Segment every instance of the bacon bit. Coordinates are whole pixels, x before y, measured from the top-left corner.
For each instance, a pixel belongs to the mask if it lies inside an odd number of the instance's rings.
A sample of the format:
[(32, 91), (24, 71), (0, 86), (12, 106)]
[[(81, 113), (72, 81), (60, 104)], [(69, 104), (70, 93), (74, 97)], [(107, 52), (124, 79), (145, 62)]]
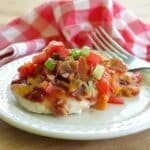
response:
[(45, 90), (47, 94), (48, 93), (51, 93), (54, 87), (52, 84), (52, 83), (49, 82), (48, 85)]
[(49, 72), (47, 68), (45, 67), (46, 68), (41, 68), (41, 74), (46, 77), (48, 73)]
[(136, 81), (136, 83), (138, 83), (142, 82), (143, 78), (142, 79), (142, 74), (139, 72), (135, 72), (134, 75), (133, 75)]
[(120, 79), (119, 78), (119, 83), (122, 85), (126, 86), (129, 85), (128, 81)]
[(61, 67), (61, 63), (62, 62), (58, 61), (56, 67), (56, 72), (55, 73), (56, 77), (57, 77), (60, 71)]
[(116, 59), (112, 59), (110, 60), (106, 60), (102, 62), (102, 66), (103, 65), (107, 68), (108, 72), (113, 73), (111, 74), (115, 73), (111, 71), (116, 71), (118, 73), (123, 73), (127, 71), (127, 66), (120, 61), (121, 60)]
[(77, 71), (77, 66), (78, 68), (77, 61), (73, 60), (65, 60), (64, 62), (61, 62), (60, 66), (61, 65), (60, 69), (60, 73), (59, 71), (60, 75), (67, 73), (67, 74), (72, 73), (78, 72)]
[(113, 59), (111, 60), (111, 64), (110, 68), (113, 70), (117, 71), (119, 73), (123, 73), (127, 71), (128, 70), (126, 65), (121, 62), (121, 61), (117, 59)]
[(11, 82), (11, 85), (15, 84), (19, 84), (23, 83), (26, 84), (27, 82), (28, 81), (24, 78), (18, 78), (20, 79), (16, 79)]
[(120, 85), (118, 81), (119, 81), (119, 77), (115, 74), (111, 77), (110, 84), (110, 89), (113, 95), (115, 96), (119, 95), (121, 89)]
[(122, 86), (121, 88), (121, 92), (123, 96), (130, 97), (138, 95), (140, 91), (139, 87), (131, 85), (127, 85), (129, 86)]
[(45, 89), (47, 88), (49, 84), (48, 81), (43, 81), (39, 86), (40, 88)]
[(25, 94), (25, 98), (26, 98), (32, 101), (37, 102), (43, 102), (44, 101), (44, 97), (45, 93), (42, 89), (38, 88), (34, 89), (30, 94), (29, 92), (26, 96)]
[(58, 87), (54, 85), (50, 82), (49, 83), (46, 89), (45, 88), (45, 92), (49, 94), (50, 98), (50, 99), (54, 99), (55, 100), (60, 98), (64, 96), (65, 95), (65, 91), (61, 88)]
[(65, 103), (64, 102), (61, 98), (60, 100), (57, 100), (54, 102), (54, 106), (52, 112), (53, 110), (54, 115), (59, 116), (63, 116), (67, 115), (67, 111), (64, 106)]
[(88, 79), (88, 77), (89, 67), (85, 58), (84, 57), (80, 57), (79, 60), (78, 66), (78, 70), (79, 78), (84, 81), (87, 81)]

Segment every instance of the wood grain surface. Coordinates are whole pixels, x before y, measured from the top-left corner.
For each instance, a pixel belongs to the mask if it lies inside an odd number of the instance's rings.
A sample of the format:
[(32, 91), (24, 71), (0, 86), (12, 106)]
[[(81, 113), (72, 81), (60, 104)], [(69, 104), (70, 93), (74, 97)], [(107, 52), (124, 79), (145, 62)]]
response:
[[(128, 136), (113, 139), (107, 140), (84, 141), (73, 141), (61, 140), (43, 137), (24, 132), (17, 129), (0, 120), (0, 150), (61, 150), (77, 150), (75, 149), (82, 150), (150, 150), (150, 130), (143, 131), (143, 132)], [(17, 16), (22, 15), (27, 11), (38, 5), (44, 1), (42, 0), (0, 0), (0, 25), (4, 25), (12, 19)], [(123, 4), (129, 9), (133, 11), (139, 18), (148, 23), (150, 23), (150, 18), (149, 20), (150, 12), (150, 0), (118, 0)]]

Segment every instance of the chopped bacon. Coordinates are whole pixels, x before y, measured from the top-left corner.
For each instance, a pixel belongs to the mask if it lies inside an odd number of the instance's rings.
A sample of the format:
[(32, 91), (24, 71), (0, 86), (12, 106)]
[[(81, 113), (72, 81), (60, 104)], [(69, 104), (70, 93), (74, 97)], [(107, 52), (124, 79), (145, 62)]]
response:
[(60, 70), (60, 74), (69, 73), (73, 73), (77, 71), (77, 61), (73, 60), (67, 60), (63, 62), (59, 65), (61, 65)]
[(121, 60), (116, 59), (112, 59), (111, 62), (111, 68), (110, 66), (111, 69), (116, 71), (120, 73), (123, 73), (127, 71), (127, 66), (120, 61)]
[(121, 87), (121, 92), (123, 96), (130, 97), (138, 95), (140, 91), (139, 87), (131, 85), (127, 85), (129, 86), (125, 86)]
[(65, 95), (65, 91), (61, 88), (52, 84), (50, 81), (49, 84), (45, 90), (45, 92), (49, 94), (50, 95), (50, 99), (55, 99), (53, 100), (58, 99), (64, 96)]
[(123, 73), (127, 72), (127, 66), (120, 61), (121, 60), (115, 59), (111, 59), (109, 60), (105, 60), (102, 62), (102, 66), (103, 64), (107, 69), (108, 67), (107, 71), (108, 69), (108, 72), (112, 73), (112, 71), (116, 71), (118, 73)]
[(64, 106), (65, 104), (65, 102), (61, 99), (59, 100), (57, 100), (54, 104), (54, 106), (52, 110), (54, 114), (54, 115), (59, 116), (63, 116), (67, 115), (67, 111)]
[(84, 57), (80, 57), (79, 60), (78, 66), (78, 70), (79, 78), (84, 81), (88, 81), (89, 75), (88, 76), (89, 68), (89, 67), (85, 58)]
[(140, 72), (135, 72), (133, 75), (136, 82), (137, 83), (139, 83), (143, 80), (142, 75)]
[(26, 96), (25, 94), (25, 98), (26, 98), (32, 101), (37, 102), (43, 102), (45, 93), (42, 89), (38, 88), (34, 89), (30, 94), (29, 92)]

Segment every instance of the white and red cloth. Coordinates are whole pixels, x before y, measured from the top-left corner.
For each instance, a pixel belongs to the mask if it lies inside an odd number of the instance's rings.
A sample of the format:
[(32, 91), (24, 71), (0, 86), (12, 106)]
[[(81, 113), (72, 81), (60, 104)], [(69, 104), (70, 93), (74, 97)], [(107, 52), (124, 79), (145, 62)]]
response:
[(72, 47), (82, 47), (83, 45), (87, 45), (92, 46), (87, 36), (87, 32), (91, 31), (94, 27), (99, 26), (103, 26), (112, 37), (123, 47), (127, 49), (127, 51), (140, 58), (150, 61), (150, 25), (146, 25), (141, 21), (131, 12), (114, 0), (49, 0), (26, 14), (22, 17), (18, 17), (6, 25), (0, 28), (0, 66), (8, 62), (20, 57), (39, 51), (51, 40), (60, 40), (64, 42), (67, 46)]

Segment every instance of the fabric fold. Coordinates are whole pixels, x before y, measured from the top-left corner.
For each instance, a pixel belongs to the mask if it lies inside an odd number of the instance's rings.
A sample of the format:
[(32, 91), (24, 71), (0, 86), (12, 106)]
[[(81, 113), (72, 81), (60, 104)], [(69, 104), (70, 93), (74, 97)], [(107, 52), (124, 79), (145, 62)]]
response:
[(0, 67), (8, 62), (16, 59), (20, 57), (28, 55), (41, 50), (49, 41), (54, 40), (63, 41), (66, 46), (71, 48), (74, 47), (81, 47), (85, 45), (92, 47), (92, 44), (88, 38), (87, 33), (90, 33), (96, 26), (101, 26), (108, 32), (110, 36), (129, 52), (134, 55), (145, 60), (150, 61), (150, 25), (145, 24), (134, 15), (134, 14), (114, 0), (75, 0), (77, 1), (69, 0), (50, 0), (46, 2), (27, 13), (23, 16), (15, 19), (0, 29)]

